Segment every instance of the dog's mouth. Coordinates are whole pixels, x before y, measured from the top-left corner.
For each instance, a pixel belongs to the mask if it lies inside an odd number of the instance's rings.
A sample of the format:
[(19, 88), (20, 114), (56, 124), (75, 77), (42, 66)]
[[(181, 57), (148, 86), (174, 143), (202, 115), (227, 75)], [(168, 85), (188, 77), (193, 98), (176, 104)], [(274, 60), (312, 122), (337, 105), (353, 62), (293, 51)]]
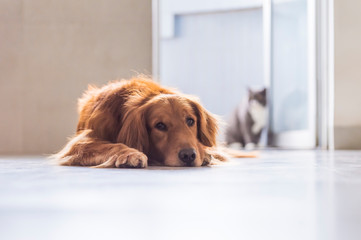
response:
[[(179, 162), (172, 164), (174, 163), (169, 163), (162, 161), (152, 160), (148, 162), (149, 167), (150, 166), (158, 166), (175, 167), (197, 167), (195, 163), (196, 162), (188, 163)], [(207, 166), (211, 163), (207, 160), (204, 160), (200, 166)]]
[(148, 157), (148, 165), (151, 166), (157, 166), (178, 167), (195, 167), (206, 166), (210, 164), (211, 157), (207, 155), (206, 156), (202, 156), (203, 154), (196, 150), (194, 153), (196, 155), (191, 158), (193, 159), (186, 159), (177, 152), (177, 154), (173, 154), (169, 157), (168, 158), (163, 155), (167, 155), (165, 154), (149, 154)]
[(194, 162), (190, 163), (183, 163), (183, 167), (194, 167), (195, 166)]

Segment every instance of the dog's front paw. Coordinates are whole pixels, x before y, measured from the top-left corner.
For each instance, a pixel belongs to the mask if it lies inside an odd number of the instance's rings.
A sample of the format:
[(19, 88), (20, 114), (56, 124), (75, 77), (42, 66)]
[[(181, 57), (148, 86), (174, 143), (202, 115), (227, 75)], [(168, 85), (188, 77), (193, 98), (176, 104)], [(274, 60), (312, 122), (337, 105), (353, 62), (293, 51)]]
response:
[(204, 157), (202, 166), (211, 165), (217, 165), (221, 162), (224, 162), (228, 160), (226, 156), (218, 149), (214, 148), (213, 149), (209, 148), (205, 150), (205, 155)]
[(143, 153), (135, 149), (129, 148), (119, 150), (119, 149), (114, 148), (113, 152), (110, 152), (110, 153), (106, 161), (98, 165), (92, 167), (95, 168), (115, 168), (113, 167), (122, 168), (143, 168), (147, 167), (148, 163), (148, 159), (146, 155)]
[(134, 168), (143, 168), (147, 167), (148, 158), (147, 157), (145, 154), (136, 150), (131, 149), (127, 149), (127, 151), (123, 154), (117, 157), (116, 161), (115, 162), (115, 167), (120, 168), (125, 168), (129, 167)]
[(206, 152), (204, 157), (203, 160), (202, 166), (206, 166), (210, 164), (212, 160), (212, 155)]

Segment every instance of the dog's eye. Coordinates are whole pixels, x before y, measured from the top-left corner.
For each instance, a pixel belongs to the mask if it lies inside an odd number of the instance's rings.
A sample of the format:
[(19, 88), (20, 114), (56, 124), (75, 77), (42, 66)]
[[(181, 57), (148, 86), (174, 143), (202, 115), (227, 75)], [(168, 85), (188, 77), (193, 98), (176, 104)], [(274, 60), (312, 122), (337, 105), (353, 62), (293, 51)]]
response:
[(167, 126), (162, 122), (158, 122), (155, 126), (155, 128), (161, 131), (167, 131)]
[(189, 118), (186, 119), (186, 122), (188, 126), (193, 126), (195, 122), (195, 120), (194, 119), (189, 117)]

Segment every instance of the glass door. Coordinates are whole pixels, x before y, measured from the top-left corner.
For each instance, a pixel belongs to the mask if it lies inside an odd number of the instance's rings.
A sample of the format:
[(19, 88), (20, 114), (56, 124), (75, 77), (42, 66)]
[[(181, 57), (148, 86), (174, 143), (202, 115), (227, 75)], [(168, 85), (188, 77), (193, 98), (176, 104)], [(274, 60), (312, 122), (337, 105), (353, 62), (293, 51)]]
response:
[(254, 86), (267, 87), (269, 112), (268, 137), (269, 145), (284, 148), (314, 148), (316, 144), (316, 89), (315, 12), (315, 0), (228, 0), (220, 1), (198, 0), (153, 0), (153, 75), (160, 78), (163, 84), (175, 87), (186, 93), (197, 95), (208, 110), (225, 118), (247, 93), (247, 87)]
[(315, 49), (315, 2), (310, 0), (271, 0), (271, 41), (270, 48), (271, 54), (270, 63), (271, 99), (270, 120), (271, 145), (278, 147), (291, 148), (311, 148), (315, 147), (316, 141), (316, 134), (315, 130), (316, 122), (316, 98)]

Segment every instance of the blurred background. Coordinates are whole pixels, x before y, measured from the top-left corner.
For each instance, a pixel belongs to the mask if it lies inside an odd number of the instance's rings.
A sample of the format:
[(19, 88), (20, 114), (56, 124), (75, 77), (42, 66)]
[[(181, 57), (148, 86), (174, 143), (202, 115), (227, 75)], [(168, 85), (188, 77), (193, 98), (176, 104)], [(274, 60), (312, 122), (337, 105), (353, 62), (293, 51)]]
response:
[(361, 149), (361, 67), (361, 30), (359, 26), (361, 2), (354, 0), (317, 1), (313, 0), (250, 0), (198, 1), (184, 0), (117, 0), (89, 1), (0, 0), (0, 154), (50, 154), (60, 149), (75, 131), (77, 120), (76, 101), (89, 84), (102, 85), (113, 79), (129, 78), (139, 72), (152, 75), (164, 85), (176, 87), (186, 93), (198, 95), (209, 110), (226, 118), (246, 94), (247, 87), (266, 87), (269, 91), (268, 99), (269, 115), (267, 130), (271, 136), (266, 145), (283, 148)]

